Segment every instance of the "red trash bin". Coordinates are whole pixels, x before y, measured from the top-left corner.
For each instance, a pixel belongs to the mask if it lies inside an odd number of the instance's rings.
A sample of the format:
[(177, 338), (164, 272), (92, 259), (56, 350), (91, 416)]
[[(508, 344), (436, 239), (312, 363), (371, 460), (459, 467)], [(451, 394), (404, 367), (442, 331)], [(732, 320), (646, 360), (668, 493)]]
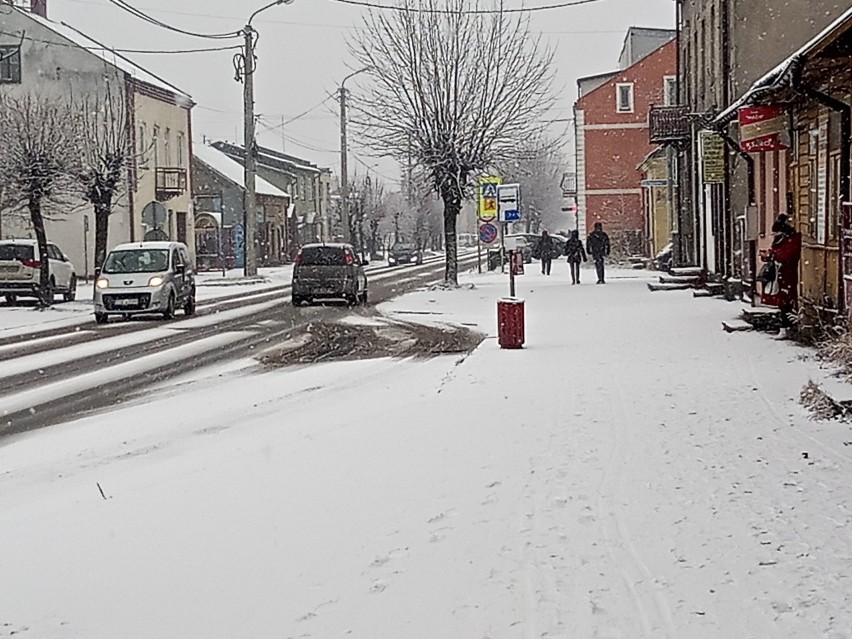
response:
[(524, 315), (524, 300), (515, 298), (504, 298), (499, 300), (497, 305), (498, 321), (498, 341), (501, 348), (510, 349), (517, 349), (522, 348), (525, 338)]

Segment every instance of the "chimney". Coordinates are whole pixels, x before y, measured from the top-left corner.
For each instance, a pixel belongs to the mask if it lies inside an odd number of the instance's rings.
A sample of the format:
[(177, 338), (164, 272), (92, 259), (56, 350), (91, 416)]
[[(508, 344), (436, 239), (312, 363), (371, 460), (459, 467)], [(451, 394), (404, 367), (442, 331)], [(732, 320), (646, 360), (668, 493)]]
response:
[(31, 0), (31, 12), (44, 18), (47, 18), (47, 0)]

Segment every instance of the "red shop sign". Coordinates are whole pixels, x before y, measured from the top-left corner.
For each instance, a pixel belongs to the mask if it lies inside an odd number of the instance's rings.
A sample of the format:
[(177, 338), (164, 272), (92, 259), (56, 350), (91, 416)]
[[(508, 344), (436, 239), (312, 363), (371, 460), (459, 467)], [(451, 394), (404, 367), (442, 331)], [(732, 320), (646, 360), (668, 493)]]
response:
[(787, 117), (786, 112), (783, 108), (772, 106), (758, 106), (739, 108), (740, 144), (743, 152), (754, 153), (776, 151), (790, 148)]

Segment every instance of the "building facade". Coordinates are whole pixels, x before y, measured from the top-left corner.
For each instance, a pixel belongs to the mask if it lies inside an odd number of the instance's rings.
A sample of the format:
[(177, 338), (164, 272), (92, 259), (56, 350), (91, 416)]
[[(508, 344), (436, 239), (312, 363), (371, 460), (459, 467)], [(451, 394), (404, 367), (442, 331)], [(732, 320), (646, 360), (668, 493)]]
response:
[[(574, 109), (575, 116), (578, 225), (581, 236), (585, 235), (596, 222), (601, 222), (611, 237), (614, 250), (623, 255), (647, 255), (648, 249), (640, 164), (656, 147), (649, 142), (648, 115), (652, 105), (666, 104), (674, 97), (677, 46), (674, 32), (667, 32), (668, 42), (646, 53), (649, 46), (641, 46), (643, 30), (630, 29), (624, 50), (634, 49), (639, 57), (635, 59), (623, 52), (622, 60), (626, 67), (615, 72), (583, 78), (578, 81), (579, 97)], [(661, 30), (652, 30), (651, 42), (658, 44)]]
[[(733, 283), (746, 292), (753, 290), (759, 254), (771, 240), (771, 220), (780, 213), (792, 213), (792, 194), (786, 167), (792, 159), (787, 149), (755, 154), (743, 151), (729, 122), (716, 122), (717, 115), (745, 93), (754, 82), (785, 59), (839, 16), (849, 6), (846, 0), (677, 0), (677, 22), (679, 46), (679, 140), (667, 140), (677, 150), (678, 198), (675, 245), (676, 261), (682, 265), (700, 265), (709, 273)], [(702, 130), (719, 134), (727, 148), (722, 179), (709, 181), (702, 176)]]
[[(209, 270), (244, 266), (245, 183), (243, 166), (220, 150), (211, 146), (201, 145), (196, 147), (192, 162), (196, 235), (199, 268)], [(262, 266), (275, 266), (289, 261), (292, 250), (288, 229), (291, 222), (292, 201), (290, 195), (261, 177), (256, 177), (256, 236), (258, 263)]]
[[(108, 245), (154, 237), (186, 241), (193, 252), (191, 187), (188, 169), (191, 155), (191, 112), (194, 105), (190, 97), (172, 85), (69, 26), (48, 20), (46, 0), (16, 2), (0, 12), (0, 55), (3, 59), (0, 80), (3, 90), (13, 95), (35, 95), (69, 102), (79, 109), (83, 102), (115, 96), (126, 105), (127, 112), (125, 137), (129, 142), (126, 176), (110, 217)], [(80, 276), (92, 275), (94, 260), (94, 217), (91, 205), (78, 197), (60, 209), (51, 211), (46, 223), (49, 238), (60, 246), (71, 259)], [(28, 216), (20, 210), (2, 211), (0, 235), (29, 237), (32, 233)]]

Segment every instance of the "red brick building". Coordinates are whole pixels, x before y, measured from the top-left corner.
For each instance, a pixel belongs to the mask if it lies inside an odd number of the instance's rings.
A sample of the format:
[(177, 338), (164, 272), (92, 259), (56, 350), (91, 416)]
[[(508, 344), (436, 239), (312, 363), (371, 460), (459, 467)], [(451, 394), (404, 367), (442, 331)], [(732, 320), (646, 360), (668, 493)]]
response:
[(642, 254), (646, 252), (645, 219), (640, 164), (656, 147), (649, 142), (648, 116), (651, 105), (673, 104), (676, 100), (676, 64), (677, 45), (674, 31), (631, 28), (626, 39), (620, 71), (578, 79), (579, 98), (574, 107), (575, 115), (577, 187), (577, 202), (579, 209), (579, 229), (582, 236), (591, 230), (595, 222), (602, 222), (613, 243), (613, 250), (623, 254)]

